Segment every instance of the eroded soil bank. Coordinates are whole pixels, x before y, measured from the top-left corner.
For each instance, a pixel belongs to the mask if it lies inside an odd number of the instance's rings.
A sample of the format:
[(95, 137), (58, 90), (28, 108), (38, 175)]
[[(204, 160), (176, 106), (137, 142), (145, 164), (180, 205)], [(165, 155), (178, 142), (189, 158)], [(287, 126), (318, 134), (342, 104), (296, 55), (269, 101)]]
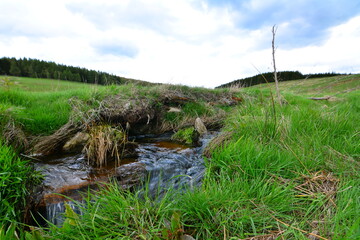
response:
[[(71, 99), (70, 103), (73, 105), (73, 114), (68, 123), (55, 132), (51, 135), (38, 138), (26, 149), (26, 152), (35, 156), (47, 156), (65, 151), (64, 145), (77, 134), (81, 133), (85, 133), (89, 134), (95, 127), (104, 125), (111, 126), (123, 132), (127, 137), (145, 134), (159, 134), (171, 131), (175, 132), (180, 129), (194, 125), (196, 118), (200, 118), (201, 120), (208, 129), (218, 129), (222, 126), (226, 113), (230, 106), (238, 104), (242, 102), (242, 98), (233, 96), (229, 93), (214, 94), (206, 93), (190, 93), (186, 94), (174, 91), (169, 91), (156, 97), (143, 97), (125, 98), (121, 95), (110, 96), (98, 103), (98, 107), (89, 109), (86, 103), (76, 99)], [(14, 143), (24, 137), (19, 138), (15, 135), (8, 141)], [(86, 144), (87, 139), (80, 144)], [(76, 145), (74, 149), (78, 150)]]

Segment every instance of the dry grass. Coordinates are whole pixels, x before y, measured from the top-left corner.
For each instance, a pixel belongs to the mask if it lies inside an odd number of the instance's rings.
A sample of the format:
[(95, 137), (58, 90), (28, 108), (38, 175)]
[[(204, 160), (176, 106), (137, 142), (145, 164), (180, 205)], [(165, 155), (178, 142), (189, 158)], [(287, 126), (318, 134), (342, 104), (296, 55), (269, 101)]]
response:
[(16, 150), (21, 151), (28, 149), (29, 145), (28, 139), (27, 139), (25, 134), (20, 127), (16, 126), (14, 122), (10, 120), (5, 126), (2, 132), (2, 135), (7, 145), (12, 145)]
[[(280, 220), (273, 217), (277, 221), (286, 226), (307, 234), (310, 239), (327, 239), (327, 238), (317, 235), (318, 232), (326, 232), (326, 226), (328, 225), (328, 221), (335, 215), (337, 206), (335, 202), (336, 202), (336, 197), (338, 186), (339, 180), (331, 172), (321, 171), (317, 172), (307, 174), (309, 175), (304, 175), (299, 179), (297, 180), (298, 184), (294, 188), (296, 192), (296, 197), (300, 198), (309, 199), (322, 199), (321, 212), (322, 214), (315, 219), (309, 220), (308, 223), (311, 228), (312, 228), (312, 232), (308, 232), (285, 223)], [(290, 180), (277, 177), (277, 179), (286, 184), (290, 183)], [(330, 237), (331, 233), (327, 233)]]
[(124, 151), (127, 140), (127, 136), (125, 132), (121, 129), (113, 127), (109, 125), (100, 125), (98, 126), (94, 126), (89, 129), (89, 133), (90, 137), (85, 147), (85, 152), (87, 157), (90, 164), (100, 167), (107, 165), (107, 161), (112, 160), (116, 160), (116, 165), (120, 165), (121, 157), (123, 151)]
[(321, 209), (322, 214), (316, 219), (309, 221), (309, 225), (313, 228), (313, 232), (326, 232), (326, 227), (335, 214), (337, 209), (336, 201), (336, 197), (338, 186), (339, 180), (331, 173), (323, 171), (313, 173), (308, 176), (303, 176), (302, 183), (294, 188), (300, 193), (297, 197), (316, 198), (324, 198), (323, 203)]
[(272, 240), (281, 239), (283, 238), (278, 238), (285, 232), (283, 231), (275, 231), (277, 232), (273, 232), (269, 234), (264, 235), (260, 235), (252, 237), (241, 239), (239, 240)]
[(230, 141), (233, 135), (233, 132), (223, 132), (211, 140), (204, 150), (203, 155), (208, 158), (211, 158), (212, 154), (215, 149), (220, 149), (227, 144), (228, 141)]
[(327, 197), (328, 201), (332, 206), (336, 206), (334, 200), (337, 190), (337, 185), (339, 181), (332, 173), (330, 173), (323, 171), (319, 171), (308, 175), (304, 175), (302, 180), (304, 182), (294, 188), (300, 192), (300, 196), (313, 197), (317, 194), (323, 194)]

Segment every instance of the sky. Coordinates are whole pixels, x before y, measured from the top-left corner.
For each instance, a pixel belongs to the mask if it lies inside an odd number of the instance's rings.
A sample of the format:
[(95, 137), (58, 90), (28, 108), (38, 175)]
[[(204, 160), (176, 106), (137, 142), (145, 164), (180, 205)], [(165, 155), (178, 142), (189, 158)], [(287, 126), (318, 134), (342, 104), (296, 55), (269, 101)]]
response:
[(277, 29), (275, 37), (276, 53), (275, 52), (277, 71), (299, 71), (304, 74), (325, 72), (360, 73), (360, 0), (354, 0), (124, 0), (0, 0), (0, 57), (33, 58), (110, 73), (120, 76), (153, 82), (178, 84), (211, 88), (238, 79), (252, 76), (262, 72), (272, 72), (271, 28), (276, 25)]

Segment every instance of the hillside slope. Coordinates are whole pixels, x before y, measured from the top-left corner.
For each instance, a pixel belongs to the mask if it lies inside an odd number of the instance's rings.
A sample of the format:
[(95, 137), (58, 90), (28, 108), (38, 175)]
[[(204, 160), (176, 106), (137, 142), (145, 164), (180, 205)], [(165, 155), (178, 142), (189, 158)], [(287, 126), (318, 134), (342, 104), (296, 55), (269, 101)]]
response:
[[(288, 81), (279, 82), (280, 91), (306, 96), (314, 96), (337, 95), (343, 93), (354, 91), (360, 89), (360, 74), (356, 74), (354, 75), (344, 75), (329, 77), (321, 78), (307, 79)], [(262, 84), (250, 87), (250, 88), (255, 89), (275, 89), (275, 83), (266, 83)]]

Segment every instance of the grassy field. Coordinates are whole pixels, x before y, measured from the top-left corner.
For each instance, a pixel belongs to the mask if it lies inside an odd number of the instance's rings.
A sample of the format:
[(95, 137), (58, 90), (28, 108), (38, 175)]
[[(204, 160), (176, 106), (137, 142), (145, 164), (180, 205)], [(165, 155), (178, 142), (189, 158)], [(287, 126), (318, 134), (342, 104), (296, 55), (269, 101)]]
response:
[(30, 78), (21, 77), (5, 76), (0, 76), (0, 80), (1, 79), (5, 80), (3, 86), (4, 89), (19, 90), (24, 90), (28, 92), (58, 92), (70, 90), (74, 90), (91, 89), (96, 89), (101, 88), (104, 86), (98, 85), (89, 84), (73, 82), (61, 80), (48, 79)]
[[(261, 85), (241, 90), (244, 103), (230, 110), (223, 131), (225, 136), (206, 161), (207, 169), (202, 187), (180, 194), (170, 190), (164, 198), (155, 199), (135, 193), (122, 191), (114, 184), (108, 186), (103, 193), (93, 197), (83, 209), (84, 215), (80, 216), (68, 209), (66, 213), (67, 219), (62, 229), (52, 225), (48, 231), (36, 230), (27, 233), (28, 239), (178, 239), (185, 236), (197, 239), (307, 239), (312, 236), (318, 239), (360, 239), (360, 231), (359, 173), (360, 167), (360, 129), (359, 125), (360, 113), (359, 75), (286, 82), (280, 84), (286, 104), (282, 107), (272, 100), (270, 92), (274, 85)], [(336, 95), (337, 101), (315, 101), (307, 98), (315, 96)], [(144, 94), (149, 90), (125, 86), (127, 92), (134, 94)], [(114, 92), (119, 91), (118, 87), (109, 87), (106, 91)], [(182, 91), (205, 91), (197, 89), (191, 90), (183, 86)], [(8, 102), (1, 100), (2, 106)], [(14, 104), (15, 98), (9, 104)]]
[(104, 92), (104, 88), (99, 86), (63, 81), (44, 79), (40, 79), (13, 77), (0, 77), (3, 79), (7, 79), (6, 84), (1, 85), (0, 100), (0, 123), (5, 124), (9, 119), (13, 119), (15, 123), (20, 125), (24, 131), (35, 135), (52, 133), (67, 122), (71, 113), (71, 107), (68, 100), (75, 97), (84, 100), (99, 95)]
[[(345, 92), (354, 91), (360, 89), (360, 74), (356, 74), (354, 75), (343, 75), (332, 77), (321, 78), (301, 80), (297, 80), (284, 82), (280, 82), (279, 86), (281, 91), (295, 94), (305, 96), (319, 96), (332, 95), (336, 96)], [(253, 87), (253, 89), (274, 89), (275, 85), (272, 83), (267, 84), (263, 84), (259, 85)]]

